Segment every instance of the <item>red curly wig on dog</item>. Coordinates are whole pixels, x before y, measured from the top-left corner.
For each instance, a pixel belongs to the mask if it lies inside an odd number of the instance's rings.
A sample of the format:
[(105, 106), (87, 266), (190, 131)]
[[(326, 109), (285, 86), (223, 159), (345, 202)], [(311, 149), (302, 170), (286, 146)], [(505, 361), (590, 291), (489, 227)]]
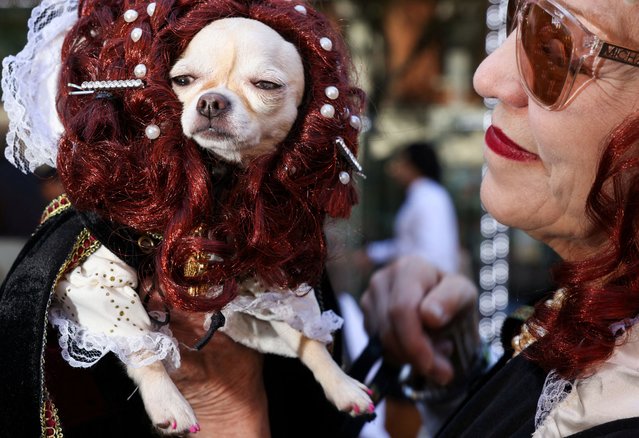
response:
[[(347, 217), (357, 198), (353, 185), (340, 183), (339, 173), (352, 171), (334, 141), (340, 136), (356, 155), (358, 130), (349, 121), (363, 109), (363, 92), (351, 84), (351, 65), (342, 39), (326, 18), (308, 6), (295, 9), (296, 3), (285, 0), (210, 0), (204, 1), (158, 0), (150, 15), (145, 2), (109, 0), (102, 2), (80, 2), (80, 19), (68, 34), (63, 46), (58, 108), (65, 130), (59, 146), (58, 170), (69, 197), (78, 210), (96, 212), (104, 218), (143, 233), (158, 233), (163, 236), (153, 258), (155, 284), (170, 305), (189, 310), (218, 310), (233, 298), (237, 282), (254, 275), (270, 286), (293, 287), (302, 283), (315, 284), (320, 278), (326, 254), (323, 226), (326, 216)], [(275, 152), (257, 158), (243, 167), (228, 164), (211, 155), (183, 135), (180, 120), (182, 106), (172, 90), (168, 72), (194, 35), (211, 21), (228, 17), (242, 17), (257, 20), (271, 27), (298, 49), (305, 67), (305, 95), (292, 130)], [(109, 90), (109, 95), (69, 95), (68, 83), (79, 84), (85, 81), (133, 79), (136, 64), (147, 66), (144, 89)], [(210, 261), (205, 272), (194, 278), (185, 275), (184, 266), (193, 254), (217, 254), (224, 261)], [(209, 284), (211, 293), (198, 297), (189, 296), (188, 287)], [(151, 124), (159, 126), (161, 134), (155, 141), (145, 137), (145, 128)], [(335, 107), (335, 117), (322, 117), (319, 109), (328, 102)], [(325, 88), (333, 85), (340, 91), (337, 100), (327, 100)], [(126, 22), (122, 16), (129, 8), (138, 12), (135, 22)], [(332, 49), (323, 48), (319, 40), (325, 37), (332, 41)], [(135, 27), (141, 30), (141, 38), (135, 42), (130, 34)], [(204, 233), (194, 232), (202, 226)]]

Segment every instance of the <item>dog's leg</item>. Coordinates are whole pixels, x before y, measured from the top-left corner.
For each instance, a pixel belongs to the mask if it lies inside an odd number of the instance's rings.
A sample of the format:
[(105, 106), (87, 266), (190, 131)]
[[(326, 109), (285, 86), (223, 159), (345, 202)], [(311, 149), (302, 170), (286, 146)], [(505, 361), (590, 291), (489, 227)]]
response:
[(373, 412), (374, 406), (369, 396), (369, 390), (365, 385), (347, 375), (335, 362), (323, 343), (306, 337), (300, 332), (294, 329), (284, 322), (271, 321), (272, 326), (283, 341), (291, 348), (298, 353), (300, 359), (313, 373), (316, 379), (322, 387), (326, 396), (339, 410), (348, 412), (352, 415), (364, 414)]
[(149, 365), (137, 368), (127, 366), (127, 373), (137, 384), (147, 412), (152, 422), (162, 434), (182, 434), (188, 432), (194, 433), (200, 430), (194, 411), (175, 385), (161, 361), (157, 361)]

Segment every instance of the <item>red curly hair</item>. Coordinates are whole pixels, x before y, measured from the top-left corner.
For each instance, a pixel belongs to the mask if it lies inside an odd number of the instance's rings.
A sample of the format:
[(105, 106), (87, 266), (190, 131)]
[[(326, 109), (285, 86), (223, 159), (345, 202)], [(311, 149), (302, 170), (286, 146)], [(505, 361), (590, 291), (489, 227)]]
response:
[[(157, 233), (164, 236), (154, 255), (154, 281), (169, 305), (188, 310), (218, 310), (233, 298), (237, 282), (252, 275), (270, 286), (293, 287), (302, 283), (315, 284), (321, 275), (326, 255), (323, 225), (326, 216), (347, 217), (357, 198), (353, 184), (340, 184), (339, 173), (352, 171), (334, 141), (340, 136), (356, 155), (358, 133), (349, 118), (362, 112), (364, 93), (351, 83), (351, 66), (343, 40), (327, 19), (308, 5), (303, 13), (294, 8), (296, 4), (285, 0), (208, 0), (204, 1), (158, 0), (152, 16), (147, 13), (147, 4), (124, 0), (108, 0), (104, 2), (80, 1), (80, 19), (68, 34), (63, 46), (58, 108), (65, 130), (59, 146), (57, 169), (70, 198), (78, 210), (96, 212), (104, 218), (143, 233)], [(275, 152), (256, 158), (244, 168), (229, 164), (211, 155), (183, 135), (180, 120), (182, 107), (171, 87), (168, 71), (196, 33), (210, 22), (225, 17), (242, 17), (257, 20), (271, 27), (299, 50), (305, 68), (305, 94), (292, 130)], [(144, 89), (110, 90), (110, 98), (97, 98), (92, 95), (69, 95), (68, 83), (80, 84), (84, 81), (132, 79), (137, 64), (147, 65)], [(220, 255), (223, 261), (210, 262), (205, 273), (195, 278), (185, 276), (184, 268), (189, 258), (198, 253)], [(188, 287), (206, 284), (216, 293), (194, 298), (188, 294)], [(153, 141), (145, 137), (145, 127), (152, 124), (159, 126), (161, 136)], [(336, 109), (334, 118), (321, 116), (320, 107), (330, 102)], [(324, 92), (327, 86), (337, 86), (340, 97), (329, 102)], [(122, 19), (125, 10), (137, 10), (138, 18), (131, 24)], [(332, 50), (323, 49), (319, 41), (325, 36), (333, 42)], [(142, 37), (136, 42), (129, 36), (135, 27), (142, 29)], [(203, 225), (202, 235), (194, 231)]]
[(611, 324), (637, 317), (639, 311), (639, 114), (633, 114), (612, 133), (600, 161), (595, 181), (587, 199), (586, 212), (591, 221), (608, 239), (607, 244), (599, 253), (588, 259), (576, 262), (564, 262), (555, 271), (556, 282), (564, 291), (561, 306), (548, 306), (543, 303), (537, 305), (533, 317), (526, 323), (538, 340), (524, 351), (525, 355), (547, 369), (555, 369), (565, 378), (583, 377), (592, 372), (595, 366), (610, 357), (615, 346), (626, 338), (620, 333), (612, 333)]

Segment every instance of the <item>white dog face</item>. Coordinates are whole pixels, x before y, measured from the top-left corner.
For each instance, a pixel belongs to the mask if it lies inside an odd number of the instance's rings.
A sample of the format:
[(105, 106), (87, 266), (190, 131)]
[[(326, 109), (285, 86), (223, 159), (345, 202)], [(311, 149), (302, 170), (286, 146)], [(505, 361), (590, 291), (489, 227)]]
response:
[(212, 22), (197, 33), (170, 71), (173, 89), (184, 106), (181, 121), (184, 134), (223, 159), (234, 162), (245, 162), (255, 157), (274, 150), (276, 145), (286, 137), (297, 116), (297, 108), (301, 102), (304, 90), (304, 74), (302, 62), (296, 48), (271, 28), (258, 21), (244, 18), (226, 18)]

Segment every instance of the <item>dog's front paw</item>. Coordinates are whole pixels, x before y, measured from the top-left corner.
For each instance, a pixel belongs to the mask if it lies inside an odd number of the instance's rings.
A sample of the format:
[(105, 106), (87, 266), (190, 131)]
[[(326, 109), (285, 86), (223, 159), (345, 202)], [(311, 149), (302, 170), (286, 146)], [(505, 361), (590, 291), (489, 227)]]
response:
[(192, 433), (198, 432), (200, 428), (194, 413), (190, 405), (175, 386), (172, 381), (168, 380), (170, 384), (158, 385), (150, 390), (144, 391), (140, 388), (147, 412), (152, 422), (161, 433), (166, 435)]
[(193, 433), (199, 432), (200, 428), (195, 415), (191, 406), (178, 389), (160, 361), (147, 366), (139, 368), (127, 367), (127, 372), (138, 384), (140, 394), (150, 419), (160, 433), (166, 435)]
[(327, 397), (340, 411), (347, 412), (354, 416), (374, 413), (374, 405), (369, 395), (372, 392), (363, 384), (347, 375), (338, 368), (339, 372), (321, 382)]

